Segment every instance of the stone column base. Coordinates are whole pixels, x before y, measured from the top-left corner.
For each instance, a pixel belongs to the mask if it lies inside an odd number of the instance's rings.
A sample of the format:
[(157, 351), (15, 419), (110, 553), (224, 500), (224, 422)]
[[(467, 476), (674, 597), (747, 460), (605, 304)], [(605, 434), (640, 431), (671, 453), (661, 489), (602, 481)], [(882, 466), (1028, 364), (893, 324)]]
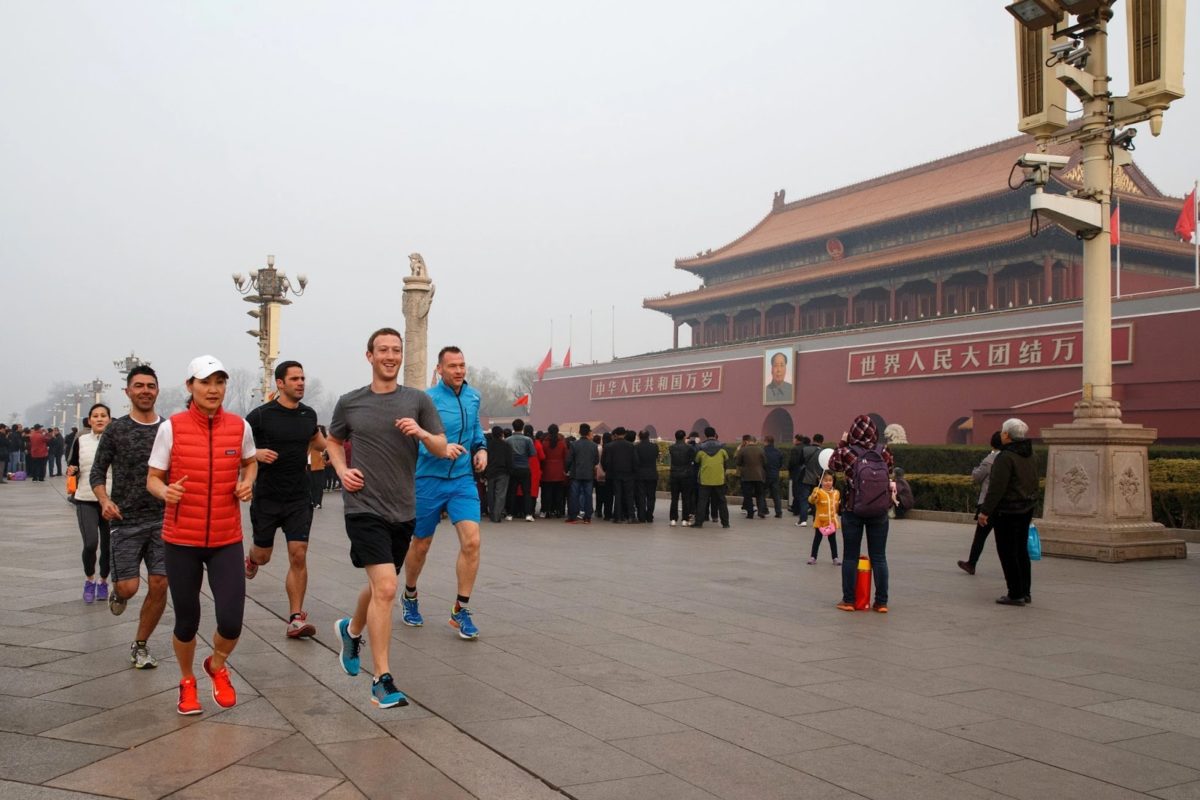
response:
[(1185, 540), (1169, 537), (1164, 526), (1152, 520), (1148, 467), (1147, 447), (1156, 437), (1156, 430), (1111, 419), (1077, 418), (1074, 422), (1041, 430), (1042, 438), (1050, 447), (1043, 518), (1037, 521), (1044, 555), (1112, 562), (1164, 558), (1187, 558)]

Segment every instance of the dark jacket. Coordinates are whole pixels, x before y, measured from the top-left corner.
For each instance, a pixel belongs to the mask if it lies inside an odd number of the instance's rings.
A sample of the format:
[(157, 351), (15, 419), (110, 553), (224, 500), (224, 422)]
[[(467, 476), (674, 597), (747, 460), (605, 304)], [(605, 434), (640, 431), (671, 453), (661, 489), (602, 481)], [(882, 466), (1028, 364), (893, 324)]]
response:
[(823, 448), (815, 444), (809, 444), (800, 449), (803, 462), (801, 473), (801, 483), (806, 485), (817, 486), (820, 482), (822, 471), (818, 460), (820, 453)]
[(634, 446), (637, 459), (636, 477), (640, 480), (658, 479), (657, 466), (659, 454), (658, 444), (648, 441), (638, 441)]
[(766, 479), (768, 483), (773, 483), (778, 482), (783, 462), (783, 454), (773, 443), (763, 448), (765, 461)]
[(580, 438), (571, 444), (567, 460), (567, 468), (569, 477), (573, 480), (582, 481), (593, 481), (595, 477), (595, 468), (599, 461), (599, 446), (589, 438)]
[(609, 480), (633, 479), (636, 475), (637, 459), (633, 444), (624, 439), (615, 439), (604, 447), (603, 458), (603, 468)]
[(512, 466), (512, 449), (504, 438), (493, 438), (488, 436), (487, 443), (488, 462), (484, 473), (487, 478), (491, 478), (509, 473)]
[(1031, 442), (1026, 439), (1010, 442), (1002, 447), (992, 466), (988, 490), (980, 509), (981, 513), (990, 516), (999, 513), (1024, 514), (1034, 511), (1039, 486), (1038, 475)]
[(694, 476), (694, 467), (696, 448), (684, 441), (677, 441), (668, 448), (668, 456), (670, 468), (670, 477), (676, 479), (686, 479)]
[(744, 445), (735, 455), (735, 463), (739, 468), (741, 481), (762, 482), (766, 480), (765, 467), (765, 456), (762, 446), (756, 443)]

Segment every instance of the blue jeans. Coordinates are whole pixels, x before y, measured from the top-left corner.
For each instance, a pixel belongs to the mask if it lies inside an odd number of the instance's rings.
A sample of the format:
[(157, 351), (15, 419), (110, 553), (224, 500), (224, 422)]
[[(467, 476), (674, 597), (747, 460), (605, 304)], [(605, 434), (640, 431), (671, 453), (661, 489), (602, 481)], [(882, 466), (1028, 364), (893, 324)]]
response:
[(584, 519), (591, 520), (593, 513), (593, 481), (577, 479), (573, 479), (570, 484), (569, 511), (570, 518), (574, 518), (582, 514)]
[(806, 521), (812, 511), (812, 507), (809, 503), (808, 499), (815, 485), (806, 484), (801, 482), (796, 484), (797, 490), (795, 496), (795, 502), (797, 506), (797, 512), (800, 521)]
[(864, 531), (866, 535), (868, 555), (874, 577), (875, 591), (874, 603), (887, 605), (888, 599), (888, 568), (886, 558), (886, 548), (889, 520), (886, 514), (873, 518), (863, 518), (847, 511), (842, 516), (843, 547), (842, 582), (843, 602), (854, 604), (858, 564)]
[(8, 457), (8, 472), (18, 472), (21, 468), (22, 454), (18, 451), (11, 451)]

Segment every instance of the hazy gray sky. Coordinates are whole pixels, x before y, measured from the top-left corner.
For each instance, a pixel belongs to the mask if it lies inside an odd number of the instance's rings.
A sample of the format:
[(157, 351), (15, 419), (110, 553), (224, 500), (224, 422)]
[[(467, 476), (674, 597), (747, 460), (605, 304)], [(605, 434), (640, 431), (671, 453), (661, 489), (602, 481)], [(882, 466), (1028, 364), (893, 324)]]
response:
[[(816, 2), (395, 2), (0, 2), (0, 269), (8, 369), (0, 386), (0, 419), (39, 401), (55, 381), (117, 380), (112, 361), (133, 351), (154, 363), (164, 384), (179, 383), (192, 356), (211, 352), (231, 367), (256, 367), (256, 344), (243, 332), (254, 324), (228, 276), (261, 266), (269, 252), (289, 275), (308, 273), (310, 291), (284, 310), (281, 358), (297, 358), (333, 392), (366, 383), (365, 337), (376, 326), (402, 327), (401, 284), (412, 251), (423, 253), (438, 290), (431, 318), (430, 347), (458, 343), (472, 364), (501, 372), (538, 363), (553, 339), (556, 364), (567, 349), (571, 314), (575, 361), (610, 358), (610, 309), (615, 306), (617, 356), (670, 347), (670, 320), (640, 307), (643, 297), (695, 288), (698, 280), (673, 268), (673, 259), (730, 242), (765, 215), (778, 188), (792, 200), (1015, 135), (1014, 27), (1000, 0)], [(1200, 97), (1191, 96), (1170, 109), (1158, 140), (1142, 129), (1134, 159), (1164, 192), (1183, 196), (1200, 173)], [(1118, 92), (1125, 88), (1124, 3), (1119, 2), (1111, 36)], [(1189, 62), (1195, 63), (1200, 13), (1188, 19)]]

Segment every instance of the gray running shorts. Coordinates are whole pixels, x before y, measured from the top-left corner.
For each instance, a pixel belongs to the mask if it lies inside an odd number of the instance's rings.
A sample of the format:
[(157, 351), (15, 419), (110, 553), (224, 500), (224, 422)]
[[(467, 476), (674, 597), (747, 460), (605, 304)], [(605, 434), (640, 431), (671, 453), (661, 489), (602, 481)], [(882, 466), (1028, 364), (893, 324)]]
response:
[(161, 520), (150, 522), (130, 522), (122, 520), (116, 520), (111, 523), (110, 542), (112, 564), (111, 575), (114, 582), (140, 577), (140, 566), (144, 561), (149, 575), (166, 575)]

